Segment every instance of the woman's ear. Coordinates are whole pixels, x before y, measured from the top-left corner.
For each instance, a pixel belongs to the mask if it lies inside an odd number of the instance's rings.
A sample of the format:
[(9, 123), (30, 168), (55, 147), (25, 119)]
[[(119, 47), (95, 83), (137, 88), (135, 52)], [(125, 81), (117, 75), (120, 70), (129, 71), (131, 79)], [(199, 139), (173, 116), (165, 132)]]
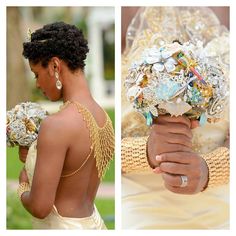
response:
[(59, 57), (58, 59), (58, 57), (55, 57), (51, 58), (51, 59), (48, 64), (49, 74), (51, 77), (55, 77), (55, 72), (60, 73), (61, 67), (60, 63), (61, 64)]

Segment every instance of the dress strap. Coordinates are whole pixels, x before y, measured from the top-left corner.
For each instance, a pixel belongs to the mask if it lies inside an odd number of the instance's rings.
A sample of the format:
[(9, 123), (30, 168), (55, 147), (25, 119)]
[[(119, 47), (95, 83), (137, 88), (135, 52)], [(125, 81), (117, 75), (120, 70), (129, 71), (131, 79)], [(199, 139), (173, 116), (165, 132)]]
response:
[(83, 167), (87, 162), (89, 159), (93, 151), (93, 149), (91, 146), (90, 150), (91, 148), (90, 152), (84, 161), (78, 169), (69, 174), (61, 175), (61, 179), (62, 178), (70, 177), (78, 173)]

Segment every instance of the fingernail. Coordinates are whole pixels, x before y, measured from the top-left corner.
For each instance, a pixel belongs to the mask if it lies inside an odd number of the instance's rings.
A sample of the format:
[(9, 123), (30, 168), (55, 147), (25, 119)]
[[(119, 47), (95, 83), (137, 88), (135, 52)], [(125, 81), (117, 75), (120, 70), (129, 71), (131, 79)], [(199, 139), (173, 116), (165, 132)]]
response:
[(157, 168), (153, 169), (153, 172), (157, 174), (160, 174), (161, 172), (160, 167), (155, 167)]
[(161, 156), (160, 155), (156, 155), (155, 160), (156, 158), (156, 161), (160, 162), (161, 160)]

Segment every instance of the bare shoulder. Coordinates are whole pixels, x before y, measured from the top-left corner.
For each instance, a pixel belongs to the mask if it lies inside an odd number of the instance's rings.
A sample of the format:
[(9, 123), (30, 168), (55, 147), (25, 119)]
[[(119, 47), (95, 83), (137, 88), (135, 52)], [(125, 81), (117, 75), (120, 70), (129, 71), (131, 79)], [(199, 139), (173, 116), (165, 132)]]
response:
[(80, 114), (75, 112), (72, 107), (69, 107), (57, 113), (51, 115), (44, 119), (41, 124), (40, 131), (40, 132), (47, 133), (57, 133), (58, 135), (62, 134), (65, 135), (68, 133), (73, 133), (76, 129), (77, 133), (79, 128), (83, 127), (83, 118)]

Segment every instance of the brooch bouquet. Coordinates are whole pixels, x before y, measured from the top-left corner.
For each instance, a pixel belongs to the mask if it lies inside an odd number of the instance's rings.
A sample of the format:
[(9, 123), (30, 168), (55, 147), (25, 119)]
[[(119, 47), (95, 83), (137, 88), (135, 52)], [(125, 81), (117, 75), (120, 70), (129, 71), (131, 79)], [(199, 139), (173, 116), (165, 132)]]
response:
[(32, 143), (34, 141), (37, 139), (41, 121), (48, 115), (47, 111), (42, 108), (39, 104), (30, 102), (25, 102), (17, 105), (12, 109), (8, 111), (7, 112), (6, 136), (7, 138), (7, 145), (12, 147), (18, 145), (24, 146), (28, 146), (29, 147)]
[(142, 54), (139, 61), (135, 61), (129, 69), (129, 73), (125, 80), (125, 85), (128, 99), (136, 110), (144, 115), (148, 126), (153, 123), (153, 119), (158, 117), (158, 115), (170, 114), (172, 116), (186, 115), (191, 119), (199, 119), (201, 126), (207, 122), (215, 122), (222, 117), (229, 94), (228, 82), (220, 65), (216, 58), (209, 57), (204, 49), (201, 40), (196, 44), (189, 42), (182, 44), (175, 42), (163, 46), (159, 48), (155, 46), (145, 49)]

